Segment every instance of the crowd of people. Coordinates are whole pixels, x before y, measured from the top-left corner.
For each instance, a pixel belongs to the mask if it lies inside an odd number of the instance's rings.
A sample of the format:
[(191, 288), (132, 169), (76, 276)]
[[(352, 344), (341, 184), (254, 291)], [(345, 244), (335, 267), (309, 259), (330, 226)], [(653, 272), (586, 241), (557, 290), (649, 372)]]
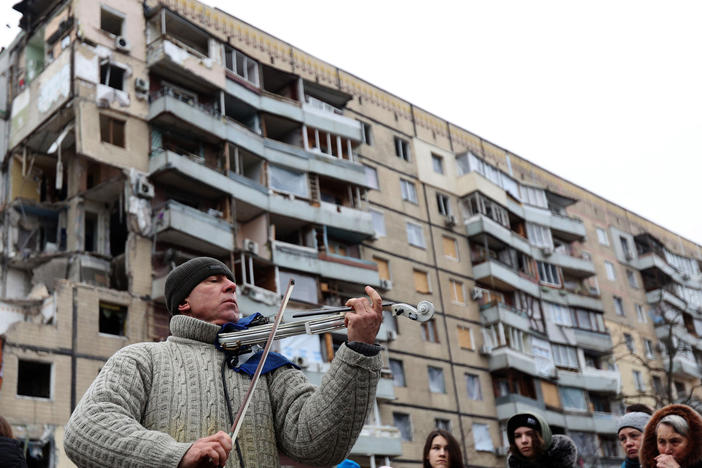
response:
[[(162, 343), (139, 343), (123, 348), (107, 362), (74, 411), (65, 429), (64, 447), (69, 458), (79, 467), (161, 467), (279, 466), (279, 451), (298, 462), (318, 466), (358, 467), (357, 463), (346, 459), (362, 428), (367, 414), (371, 410), (382, 363), (381, 347), (374, 343), (382, 320), (382, 299), (374, 289), (366, 287), (367, 297), (351, 298), (346, 303), (353, 310), (346, 315), (348, 339), (335, 353), (330, 370), (318, 387), (311, 385), (299, 368), (279, 354), (264, 362), (261, 381), (235, 441), (225, 431), (234, 422), (232, 407), (241, 403), (250, 380), (249, 366), (257, 367), (261, 355), (230, 355), (217, 346), (219, 334), (234, 329), (244, 329), (251, 325), (251, 318), (240, 320), (234, 276), (227, 266), (214, 258), (198, 257), (179, 266), (169, 273), (165, 286), (166, 307), (173, 316), (170, 325), (172, 336)], [(643, 404), (630, 405), (618, 423), (618, 438), (626, 457), (621, 468), (702, 468), (702, 419), (696, 410), (681, 404), (668, 405), (655, 412)], [(509, 451), (506, 468), (572, 468), (581, 466), (576, 445), (568, 436), (554, 433), (542, 415), (532, 412), (515, 414), (506, 422)], [(422, 455), (424, 468), (462, 468), (466, 462), (457, 439), (447, 430), (435, 429), (427, 437)], [(21, 445), (12, 438), (12, 428), (0, 415), (0, 467), (27, 467)]]

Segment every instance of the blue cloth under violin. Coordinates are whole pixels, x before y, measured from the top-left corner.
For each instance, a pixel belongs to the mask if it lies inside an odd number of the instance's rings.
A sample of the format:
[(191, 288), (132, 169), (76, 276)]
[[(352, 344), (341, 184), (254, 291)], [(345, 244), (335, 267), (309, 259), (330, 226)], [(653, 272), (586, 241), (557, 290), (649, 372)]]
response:
[[(249, 328), (251, 323), (264, 316), (258, 312), (235, 322), (229, 322), (222, 325), (214, 344), (216, 348), (224, 353), (227, 359), (227, 363), (230, 368), (237, 372), (253, 376), (263, 354), (263, 350), (258, 351), (251, 356), (242, 364), (238, 364), (239, 356), (237, 352), (226, 350), (222, 348), (219, 342), (219, 334), (245, 330)], [(265, 374), (283, 366), (289, 365), (297, 369), (301, 368), (281, 354), (274, 352), (270, 352), (262, 369), (261, 374)]]

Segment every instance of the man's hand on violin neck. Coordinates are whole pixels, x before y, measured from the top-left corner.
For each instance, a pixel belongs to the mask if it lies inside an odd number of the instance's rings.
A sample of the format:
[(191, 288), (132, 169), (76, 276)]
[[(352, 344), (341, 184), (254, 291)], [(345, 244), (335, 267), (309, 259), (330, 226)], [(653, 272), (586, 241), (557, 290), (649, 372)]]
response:
[(178, 468), (208, 468), (224, 466), (232, 448), (232, 441), (228, 434), (222, 431), (220, 431), (213, 435), (196, 440), (185, 454), (179, 463)]
[(366, 286), (365, 291), (370, 298), (370, 302), (366, 297), (348, 299), (346, 306), (353, 308), (353, 311), (346, 313), (345, 320), (348, 336), (348, 341), (356, 341), (370, 344), (374, 344), (379, 329), (382, 322), (382, 300), (379, 294), (370, 286)]

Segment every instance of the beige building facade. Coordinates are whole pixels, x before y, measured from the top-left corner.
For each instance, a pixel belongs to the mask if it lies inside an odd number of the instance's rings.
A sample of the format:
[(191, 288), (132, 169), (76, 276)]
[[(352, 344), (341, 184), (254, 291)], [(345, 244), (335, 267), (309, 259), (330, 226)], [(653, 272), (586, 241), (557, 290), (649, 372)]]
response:
[[(435, 427), (447, 428), (460, 440), (469, 467), (505, 466), (507, 418), (520, 411), (540, 411), (555, 431), (573, 437), (588, 466), (619, 466), (622, 454), (616, 439), (616, 420), (628, 403), (643, 402), (655, 407), (677, 400), (696, 405), (702, 370), (702, 247), (549, 172), (503, 148), (310, 55), (222, 11), (191, 0), (23, 1), (14, 6), (22, 13), (22, 34), (0, 54), (0, 149), (3, 155), (0, 326), (1, 357), (0, 408), (38, 466), (73, 466), (62, 450), (63, 425), (107, 358), (124, 345), (168, 336), (168, 318), (163, 299), (164, 279), (174, 266), (201, 254), (225, 261), (235, 273), (243, 313), (274, 314), (289, 278), (297, 279), (290, 312), (342, 303), (371, 284), (388, 300), (413, 304), (431, 300), (437, 312), (431, 321), (421, 324), (387, 315), (378, 337), (386, 364), (371, 415), (350, 457), (364, 466), (419, 467), (426, 435)], [(280, 341), (278, 349), (300, 364), (313, 382), (318, 382), (345, 334), (341, 330)]]

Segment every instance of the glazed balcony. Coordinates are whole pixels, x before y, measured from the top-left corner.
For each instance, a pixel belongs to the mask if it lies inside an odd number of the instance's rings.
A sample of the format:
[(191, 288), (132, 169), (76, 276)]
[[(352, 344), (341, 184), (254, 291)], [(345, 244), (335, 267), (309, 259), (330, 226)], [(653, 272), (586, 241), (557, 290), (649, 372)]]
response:
[(667, 263), (665, 259), (654, 252), (648, 252), (650, 253), (643, 254), (632, 260), (632, 265), (639, 270), (643, 272), (645, 271), (649, 271), (651, 275), (659, 277), (671, 279), (677, 276), (677, 271)]
[(320, 252), (316, 249), (277, 241), (273, 241), (273, 260), (279, 267), (306, 272), (328, 278), (359, 284), (367, 284), (373, 286), (379, 286), (380, 282), (376, 264), (362, 259), (337, 255), (324, 252)]
[(232, 232), (232, 225), (226, 221), (214, 216), (169, 199), (164, 206), (154, 209), (153, 224), (158, 241), (171, 243), (193, 249), (212, 256), (221, 256), (229, 253), (234, 247), (234, 240)]
[(679, 310), (685, 310), (687, 306), (687, 303), (673, 292), (672, 293), (672, 288), (667, 287), (663, 287), (658, 289), (653, 290), (646, 293), (647, 303), (653, 305), (658, 305), (661, 301), (671, 305)]

